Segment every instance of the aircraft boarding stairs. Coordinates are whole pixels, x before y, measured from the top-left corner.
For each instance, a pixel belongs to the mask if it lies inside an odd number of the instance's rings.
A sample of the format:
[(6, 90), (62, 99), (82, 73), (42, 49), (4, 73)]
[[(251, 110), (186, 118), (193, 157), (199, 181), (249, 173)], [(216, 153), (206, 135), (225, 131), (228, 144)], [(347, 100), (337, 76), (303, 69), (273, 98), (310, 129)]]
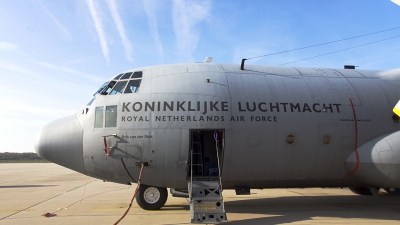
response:
[(191, 223), (212, 223), (227, 222), (226, 212), (225, 211), (222, 193), (220, 183), (219, 185), (219, 180), (215, 181), (206, 181), (194, 180), (188, 182), (190, 202), (190, 207)]
[[(198, 177), (193, 175), (193, 170), (194, 168), (198, 175), (203, 175), (202, 170), (202, 156), (199, 145), (197, 143), (193, 143), (192, 147), (191, 156), (192, 161), (191, 170), (190, 180), (188, 182), (188, 186), (190, 203), (190, 207), (191, 223), (212, 223), (227, 222), (226, 212), (225, 211), (222, 193), (221, 181), (220, 172), (220, 166), (218, 162), (218, 177), (206, 177), (202, 176)], [(217, 154), (218, 160), (219, 160), (218, 152)]]

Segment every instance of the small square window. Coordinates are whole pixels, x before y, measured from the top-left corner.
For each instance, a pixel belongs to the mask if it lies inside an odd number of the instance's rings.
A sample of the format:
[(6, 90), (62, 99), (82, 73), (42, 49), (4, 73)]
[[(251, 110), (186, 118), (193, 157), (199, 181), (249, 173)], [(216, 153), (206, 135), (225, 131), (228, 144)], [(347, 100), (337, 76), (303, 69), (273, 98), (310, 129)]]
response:
[(114, 106), (106, 106), (105, 119), (105, 127), (116, 127), (117, 125), (117, 105), (112, 105)]
[(100, 107), (96, 107), (95, 112), (95, 119), (94, 128), (101, 128), (103, 127), (103, 123), (104, 107), (102, 106)]

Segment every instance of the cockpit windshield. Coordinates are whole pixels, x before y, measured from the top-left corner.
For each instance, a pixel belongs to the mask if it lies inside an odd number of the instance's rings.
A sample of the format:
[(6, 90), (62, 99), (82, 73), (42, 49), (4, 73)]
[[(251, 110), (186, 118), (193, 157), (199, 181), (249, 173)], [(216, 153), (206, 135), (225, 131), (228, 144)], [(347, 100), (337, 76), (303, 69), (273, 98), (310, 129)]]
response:
[(105, 82), (98, 90), (94, 95), (98, 94), (105, 95), (109, 95), (132, 93), (136, 93), (140, 90), (139, 89), (142, 79), (142, 71), (137, 71), (135, 72), (129, 72), (120, 74), (115, 77), (114, 80)]
[(136, 71), (138, 72), (134, 72), (131, 78), (131, 79), (138, 78), (142, 78), (142, 71)]
[(126, 85), (127, 81), (121, 81), (119, 82), (115, 85), (113, 89), (110, 93), (110, 95), (118, 94), (122, 94), (123, 91)]
[(120, 79), (121, 80), (129, 79), (132, 74), (132, 72), (127, 72), (129, 73), (125, 73)]
[(116, 80), (117, 80), (124, 74), (122, 73), (118, 75), (113, 79)]
[(126, 88), (124, 93), (134, 93), (138, 92), (140, 86), (141, 80), (142, 79), (137, 79), (135, 80), (130, 80), (128, 85), (127, 88)]

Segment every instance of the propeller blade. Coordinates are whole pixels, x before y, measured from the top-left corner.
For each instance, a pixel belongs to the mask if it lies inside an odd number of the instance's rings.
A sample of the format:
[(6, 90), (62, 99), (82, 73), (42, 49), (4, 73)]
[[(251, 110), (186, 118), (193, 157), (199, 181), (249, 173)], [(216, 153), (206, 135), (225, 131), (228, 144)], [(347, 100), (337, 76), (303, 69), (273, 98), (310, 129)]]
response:
[(400, 100), (393, 109), (393, 112), (400, 117)]
[(400, 0), (391, 0), (392, 2), (400, 6)]

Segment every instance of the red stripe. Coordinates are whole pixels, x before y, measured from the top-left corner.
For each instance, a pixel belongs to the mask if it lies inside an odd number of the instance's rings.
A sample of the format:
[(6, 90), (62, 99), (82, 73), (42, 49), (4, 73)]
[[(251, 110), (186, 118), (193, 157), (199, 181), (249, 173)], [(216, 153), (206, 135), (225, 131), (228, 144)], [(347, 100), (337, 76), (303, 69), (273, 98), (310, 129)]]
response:
[(106, 140), (106, 136), (102, 137), (104, 138), (105, 152), (105, 155), (108, 155), (109, 154), (108, 149), (107, 141)]
[(359, 168), (360, 163), (359, 158), (359, 154), (357, 149), (358, 145), (358, 134), (357, 119), (355, 109), (351, 98), (349, 98), (352, 108), (354, 120), (355, 132), (355, 140), (354, 151), (356, 155), (356, 166), (353, 171), (350, 172), (346, 175), (348, 176), (355, 173)]

